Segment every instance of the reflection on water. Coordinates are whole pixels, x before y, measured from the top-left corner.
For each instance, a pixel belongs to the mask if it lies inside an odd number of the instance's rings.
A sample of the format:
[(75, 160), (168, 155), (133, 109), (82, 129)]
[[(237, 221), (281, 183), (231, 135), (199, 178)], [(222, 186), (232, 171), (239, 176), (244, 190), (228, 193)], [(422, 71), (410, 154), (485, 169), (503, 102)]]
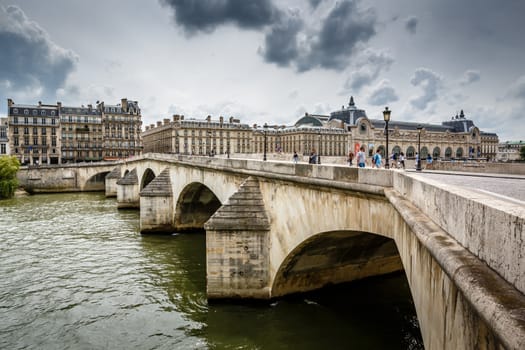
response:
[(395, 275), (329, 288), (320, 292), (294, 296), (267, 303), (208, 303), (206, 299), (205, 235), (196, 233), (167, 236), (141, 236), (138, 232), (138, 211), (117, 211), (115, 200), (96, 194), (57, 194), (26, 197), (0, 202), (0, 308), (2, 315), (0, 326), (0, 349), (13, 349), (231, 349), (414, 349), (422, 348), (417, 322), (404, 275)]

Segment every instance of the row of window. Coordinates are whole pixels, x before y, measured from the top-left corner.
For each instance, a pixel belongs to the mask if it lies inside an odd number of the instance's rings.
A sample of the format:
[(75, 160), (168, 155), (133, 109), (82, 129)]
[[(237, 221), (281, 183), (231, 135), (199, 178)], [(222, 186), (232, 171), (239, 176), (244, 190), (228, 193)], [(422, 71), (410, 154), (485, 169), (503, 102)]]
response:
[[(23, 122), (23, 124), (30, 124), (39, 125), (37, 124), (44, 125), (56, 125), (56, 122), (57, 118), (40, 118), (40, 122), (39, 123), (39, 118), (34, 118), (24, 117)], [(12, 117), (12, 124), (21, 124), (19, 118), (15, 116), (16, 117)]]
[[(36, 116), (40, 114), (42, 116), (48, 115), (47, 112), (49, 110), (42, 109), (39, 114), (38, 109), (34, 109), (30, 111), (29, 109), (24, 109), (23, 112), (24, 115), (30, 115)], [(19, 112), (20, 112), (18, 108), (13, 108), (12, 112), (14, 113), (12, 114), (19, 114)], [(49, 115), (54, 116), (56, 115), (56, 111), (54, 110), (50, 110), (49, 113), (50, 111)]]
[[(18, 127), (14, 127), (13, 129), (13, 133), (14, 135), (18, 135), (19, 134), (19, 130)], [(43, 135), (47, 135), (47, 128), (41, 128), (41, 130), (40, 134)], [(32, 135), (38, 135), (38, 128), (34, 127), (32, 130)], [(24, 131), (24, 135), (28, 135), (30, 129), (27, 127), (25, 127), (23, 131)], [(56, 134), (56, 128), (52, 128), (51, 131), (51, 135), (55, 136)]]

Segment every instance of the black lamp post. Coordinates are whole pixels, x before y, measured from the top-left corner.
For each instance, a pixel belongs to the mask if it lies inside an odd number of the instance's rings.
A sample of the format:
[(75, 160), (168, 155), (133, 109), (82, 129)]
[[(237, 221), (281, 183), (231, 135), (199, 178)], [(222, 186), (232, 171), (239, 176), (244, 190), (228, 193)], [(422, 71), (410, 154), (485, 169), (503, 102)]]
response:
[(389, 107), (385, 107), (385, 110), (383, 111), (383, 115), (385, 123), (386, 137), (386, 156), (385, 154), (386, 160), (385, 165), (385, 169), (389, 169), (389, 137), (388, 124), (390, 120), (391, 111), (387, 108)]
[(319, 143), (317, 159), (317, 164), (321, 164), (320, 156), (321, 152), (321, 129), (319, 129), (318, 138)]
[(267, 159), (267, 130), (268, 126), (266, 122), (264, 125), (264, 150), (263, 161), (266, 161)]
[(420, 171), (422, 170), (421, 165), (421, 159), (420, 142), (421, 133), (422, 127), (420, 123), (417, 127), (418, 133), (418, 153), (417, 162), (416, 171)]

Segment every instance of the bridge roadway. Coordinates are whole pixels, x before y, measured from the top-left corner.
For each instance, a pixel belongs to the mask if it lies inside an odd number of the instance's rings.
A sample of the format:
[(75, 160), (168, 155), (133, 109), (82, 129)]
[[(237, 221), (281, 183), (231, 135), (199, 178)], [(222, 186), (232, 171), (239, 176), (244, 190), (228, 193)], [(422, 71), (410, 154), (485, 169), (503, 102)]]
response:
[[(406, 273), (416, 308), (426, 349), (525, 349), (525, 208), (519, 199), (499, 198), (490, 193), (475, 192), (462, 186), (449, 186), (453, 178), (444, 179), (438, 174), (352, 168), (340, 166), (300, 164), (149, 154), (116, 164), (95, 164), (91, 167), (49, 167), (43, 171), (23, 170), (19, 178), (35, 190), (64, 188), (91, 189), (98, 188), (98, 179), (103, 178), (108, 195), (108, 184), (120, 207), (134, 206), (140, 209), (140, 228), (171, 230), (197, 228), (206, 228), (207, 274), (207, 290), (209, 298), (272, 298), (291, 293), (319, 288), (326, 284), (343, 282), (402, 269)], [(461, 181), (472, 184), (469, 176)]]
[(470, 190), (494, 195), (498, 198), (525, 205), (525, 176), (521, 175), (508, 175), (496, 174), (474, 173), (454, 172), (432, 171), (427, 170), (420, 172), (410, 171), (410, 173), (450, 185), (459, 186)]

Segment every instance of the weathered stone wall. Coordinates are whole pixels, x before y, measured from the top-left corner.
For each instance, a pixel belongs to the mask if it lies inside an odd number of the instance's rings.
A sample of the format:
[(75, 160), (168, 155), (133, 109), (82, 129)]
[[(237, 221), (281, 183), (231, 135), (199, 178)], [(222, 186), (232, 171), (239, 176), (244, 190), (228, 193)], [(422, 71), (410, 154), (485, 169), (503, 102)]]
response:
[(512, 175), (525, 175), (525, 163), (514, 163), (492, 162), (477, 162), (471, 161), (463, 162), (465, 161), (445, 162), (438, 161), (432, 163), (432, 170), (457, 171), (462, 172), (485, 173), (492, 173)]
[(472, 253), (485, 262), (519, 290), (525, 294), (525, 207), (514, 204), (488, 195), (433, 181), (414, 174), (409, 175), (399, 172), (395, 172), (394, 179), (394, 188), (409, 200), (432, 220)]
[(169, 196), (140, 196), (140, 233), (167, 233), (174, 232), (173, 221), (173, 197)]

